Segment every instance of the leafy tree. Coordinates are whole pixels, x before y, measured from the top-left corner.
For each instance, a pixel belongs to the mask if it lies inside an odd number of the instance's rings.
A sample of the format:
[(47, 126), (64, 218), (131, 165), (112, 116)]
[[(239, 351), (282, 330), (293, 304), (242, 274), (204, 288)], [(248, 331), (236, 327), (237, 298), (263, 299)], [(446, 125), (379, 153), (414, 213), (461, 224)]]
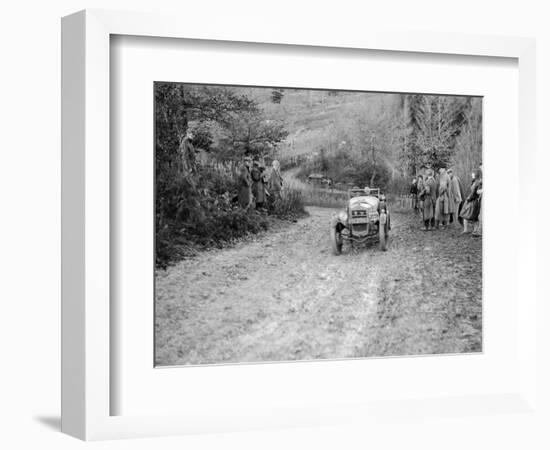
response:
[(456, 140), (462, 131), (467, 112), (470, 108), (470, 99), (462, 97), (417, 95), (409, 95), (404, 103), (406, 124), (408, 132), (406, 136), (407, 142), (404, 148), (405, 154), (405, 161), (413, 173), (422, 166), (434, 167), (450, 165), (456, 146)]
[[(245, 95), (238, 95), (232, 90), (227, 88), (160, 82), (154, 85), (155, 103), (155, 162), (156, 184), (156, 221), (157, 229), (167, 226), (173, 226), (172, 222), (196, 221), (200, 220), (200, 194), (197, 190), (197, 180), (189, 171), (190, 164), (184, 160), (184, 154), (182, 150), (190, 122), (195, 121), (201, 124), (211, 121), (227, 124), (233, 120), (233, 116), (245, 112), (257, 111), (257, 105)], [(199, 125), (198, 130), (201, 143), (210, 146), (209, 137)]]
[(470, 101), (470, 107), (465, 112), (465, 119), (461, 134), (457, 138), (455, 151), (453, 155), (451, 163), (460, 179), (465, 180), (469, 179), (471, 171), (482, 163), (482, 98), (472, 98)]
[(384, 190), (388, 184), (390, 176), (389, 170), (385, 165), (373, 163), (372, 161), (365, 161), (355, 167), (355, 169), (352, 178), (354, 184), (360, 187), (370, 186), (371, 187), (380, 187)]
[(214, 137), (212, 131), (212, 125), (211, 121), (202, 121), (193, 126), (192, 125), (193, 141), (193, 145), (198, 148), (208, 151), (210, 150), (214, 142)]
[(285, 129), (284, 124), (279, 121), (267, 119), (260, 113), (256, 111), (250, 111), (234, 117), (226, 129), (225, 136), (220, 140), (218, 154), (223, 159), (233, 159), (242, 157), (244, 155), (262, 155), (272, 152), (277, 144), (284, 140), (288, 135), (288, 131)]
[(186, 135), (189, 122), (194, 121), (202, 123), (209, 121), (218, 122), (226, 125), (230, 123), (233, 115), (243, 112), (258, 112), (257, 105), (245, 95), (238, 95), (228, 88), (220, 87), (189, 85), (178, 83), (170, 83), (160, 82), (155, 84), (155, 117), (156, 149), (161, 158), (176, 153)]

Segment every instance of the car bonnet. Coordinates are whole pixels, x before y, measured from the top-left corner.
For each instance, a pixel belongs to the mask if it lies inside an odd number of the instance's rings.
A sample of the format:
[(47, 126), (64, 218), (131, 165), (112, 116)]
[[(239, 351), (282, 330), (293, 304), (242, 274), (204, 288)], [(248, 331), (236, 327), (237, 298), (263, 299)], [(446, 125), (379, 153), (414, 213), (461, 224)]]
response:
[(371, 196), (358, 196), (360, 197), (355, 197), (349, 200), (349, 207), (354, 208), (359, 207), (368, 208), (372, 207), (377, 208), (379, 203), (379, 199), (375, 197)]

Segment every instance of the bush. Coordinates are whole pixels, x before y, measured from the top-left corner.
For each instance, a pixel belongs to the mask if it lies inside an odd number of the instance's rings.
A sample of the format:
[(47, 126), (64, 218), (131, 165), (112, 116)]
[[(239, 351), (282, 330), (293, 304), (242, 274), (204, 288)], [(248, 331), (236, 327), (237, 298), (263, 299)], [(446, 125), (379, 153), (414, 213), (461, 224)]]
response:
[(270, 214), (282, 219), (292, 219), (305, 216), (307, 214), (304, 205), (304, 198), (302, 192), (297, 189), (287, 187), (281, 192), (281, 197), (268, 203), (268, 210)]
[(267, 230), (268, 226), (268, 222), (266, 218), (255, 211), (237, 208), (229, 211), (216, 211), (195, 227), (189, 230), (191, 236), (195, 237), (197, 242), (203, 245), (210, 246), (222, 246), (224, 242), (230, 241), (248, 234)]
[(188, 236), (183, 232), (176, 230), (174, 227), (166, 226), (161, 229), (156, 230), (155, 240), (156, 254), (155, 264), (157, 268), (166, 268), (169, 264), (180, 260), (186, 257), (196, 255), (196, 246), (190, 241)]
[[(193, 175), (175, 180), (170, 191), (164, 190), (170, 195), (160, 203), (164, 215), (157, 214), (156, 231), (156, 267), (163, 268), (186, 257), (195, 255), (198, 251), (214, 247), (222, 247), (244, 236), (257, 233), (268, 229), (270, 222), (269, 218), (253, 209), (245, 210), (232, 201), (239, 189), (235, 167), (228, 163), (197, 166)], [(268, 203), (268, 211), (270, 215), (282, 219), (293, 219), (306, 215), (302, 193), (295, 189), (288, 188), (284, 190), (280, 199)], [(162, 199), (157, 198), (158, 203)]]
[(204, 215), (202, 220), (191, 226), (181, 226), (182, 224), (175, 222), (156, 231), (156, 267), (165, 268), (170, 264), (178, 261), (186, 257), (194, 256), (198, 251), (214, 247), (221, 248), (225, 245), (241, 237), (267, 230), (270, 224), (266, 217), (253, 210), (248, 211), (238, 208), (228, 210), (216, 210)]

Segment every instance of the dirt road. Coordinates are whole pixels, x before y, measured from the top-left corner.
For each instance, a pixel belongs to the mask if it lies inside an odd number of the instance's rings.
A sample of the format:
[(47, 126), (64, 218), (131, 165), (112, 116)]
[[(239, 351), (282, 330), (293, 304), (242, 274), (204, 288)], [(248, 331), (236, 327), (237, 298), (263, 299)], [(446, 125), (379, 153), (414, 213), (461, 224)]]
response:
[(266, 233), (229, 249), (209, 251), (158, 273), (156, 281), (156, 364), (166, 365), (318, 359), (392, 355), (474, 352), (481, 350), (481, 239), (470, 236), (461, 236), (458, 228), (426, 232), (420, 231), (420, 221), (406, 214), (393, 214), (391, 235), (387, 252), (380, 252), (376, 246), (346, 250), (341, 256), (331, 254), (328, 229), (330, 217), (335, 210), (322, 208), (308, 208), (310, 216), (278, 231)]

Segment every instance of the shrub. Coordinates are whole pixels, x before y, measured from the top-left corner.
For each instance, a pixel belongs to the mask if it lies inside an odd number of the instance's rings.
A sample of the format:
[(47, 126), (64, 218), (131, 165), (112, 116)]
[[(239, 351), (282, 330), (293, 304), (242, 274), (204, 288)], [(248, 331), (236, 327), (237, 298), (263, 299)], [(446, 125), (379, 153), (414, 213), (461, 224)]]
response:
[[(238, 191), (238, 184), (235, 166), (230, 163), (213, 163), (197, 166), (194, 173), (174, 181), (170, 190), (165, 190), (168, 195), (161, 204), (164, 215), (157, 215), (156, 227), (156, 267), (163, 268), (186, 257), (192, 256), (202, 249), (214, 247), (222, 247), (241, 237), (267, 230), (270, 223), (269, 217), (252, 209), (245, 210), (238, 206), (233, 200)], [(269, 215), (283, 219), (293, 219), (306, 215), (302, 193), (295, 189), (289, 188), (284, 190), (280, 199), (268, 203)], [(157, 198), (157, 203), (162, 199)]]
[(268, 210), (270, 214), (282, 219), (292, 219), (302, 217), (307, 214), (305, 210), (303, 193), (298, 189), (287, 187), (282, 192), (280, 198), (272, 200), (268, 204)]
[(269, 225), (268, 219), (254, 210), (245, 210), (238, 208), (227, 210), (213, 210), (203, 215), (203, 219), (194, 224), (184, 225), (178, 222), (174, 222), (156, 231), (156, 267), (165, 268), (170, 264), (178, 261), (186, 257), (194, 256), (200, 250), (213, 247), (219, 248), (241, 237), (267, 230)]
[(197, 242), (203, 245), (210, 246), (222, 246), (224, 242), (230, 241), (250, 233), (256, 233), (268, 229), (268, 222), (266, 218), (255, 211), (251, 210), (245, 210), (238, 208), (227, 211), (220, 210), (215, 211), (202, 222), (195, 227), (189, 230), (191, 236), (195, 237)]

